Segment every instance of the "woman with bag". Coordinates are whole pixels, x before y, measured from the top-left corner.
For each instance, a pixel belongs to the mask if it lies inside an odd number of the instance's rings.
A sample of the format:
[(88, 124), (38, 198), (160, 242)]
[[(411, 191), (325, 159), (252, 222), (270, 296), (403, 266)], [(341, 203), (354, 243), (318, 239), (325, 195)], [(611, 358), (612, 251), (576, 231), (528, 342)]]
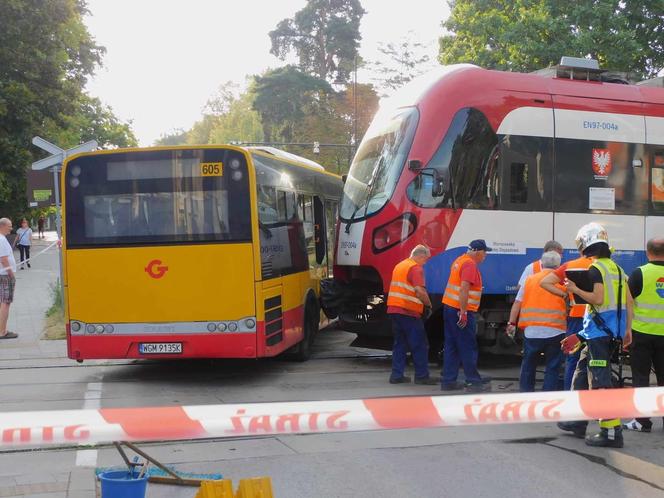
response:
[(20, 261), (21, 265), (19, 269), (24, 270), (24, 261), (27, 260), (27, 265), (29, 269), (31, 266), (30, 261), (30, 251), (33, 233), (31, 228), (30, 228), (26, 219), (21, 220), (21, 226), (16, 233), (15, 244), (18, 248), (20, 253)]

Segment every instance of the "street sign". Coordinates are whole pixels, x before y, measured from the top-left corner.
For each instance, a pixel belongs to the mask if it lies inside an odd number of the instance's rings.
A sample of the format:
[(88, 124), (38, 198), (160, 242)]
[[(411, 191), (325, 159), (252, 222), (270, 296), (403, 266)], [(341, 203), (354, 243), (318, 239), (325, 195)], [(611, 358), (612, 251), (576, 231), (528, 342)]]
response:
[(38, 136), (35, 136), (32, 140), (32, 144), (52, 154), (53, 155), (32, 163), (32, 170), (42, 170), (52, 167), (56, 168), (63, 163), (65, 159), (79, 153), (92, 151), (98, 148), (98, 144), (96, 140), (92, 140), (90, 141), (67, 150), (65, 150), (57, 146)]

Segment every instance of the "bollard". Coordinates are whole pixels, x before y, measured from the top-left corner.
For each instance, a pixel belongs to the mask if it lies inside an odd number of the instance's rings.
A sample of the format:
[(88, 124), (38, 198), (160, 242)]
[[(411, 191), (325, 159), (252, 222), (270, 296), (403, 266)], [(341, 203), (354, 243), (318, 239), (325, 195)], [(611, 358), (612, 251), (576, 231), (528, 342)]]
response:
[(274, 498), (270, 477), (258, 477), (256, 478), (241, 479), (235, 498)]
[(203, 481), (195, 497), (196, 498), (234, 498), (234, 495), (232, 487), (232, 481), (229, 479), (222, 479), (224, 480), (207, 481)]

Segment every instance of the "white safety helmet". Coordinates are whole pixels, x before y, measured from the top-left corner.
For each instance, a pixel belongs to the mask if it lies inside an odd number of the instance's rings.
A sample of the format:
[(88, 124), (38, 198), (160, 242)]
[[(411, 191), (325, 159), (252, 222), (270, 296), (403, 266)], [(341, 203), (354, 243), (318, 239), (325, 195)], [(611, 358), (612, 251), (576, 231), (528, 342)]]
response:
[(603, 243), (609, 244), (608, 234), (605, 228), (601, 225), (595, 222), (588, 223), (579, 229), (575, 241), (578, 250), (582, 253), (589, 247), (600, 242)]

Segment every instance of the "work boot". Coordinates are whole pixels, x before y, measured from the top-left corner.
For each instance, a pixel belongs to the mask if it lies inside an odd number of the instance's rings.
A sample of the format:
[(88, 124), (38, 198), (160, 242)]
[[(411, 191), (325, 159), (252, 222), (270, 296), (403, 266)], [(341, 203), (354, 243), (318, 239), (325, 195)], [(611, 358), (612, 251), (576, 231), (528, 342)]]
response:
[(403, 376), (399, 378), (390, 378), (389, 381), (390, 384), (396, 384), (409, 383), (411, 382), (411, 378), (407, 376)]
[(644, 425), (635, 419), (630, 420), (632, 421), (627, 422), (622, 425), (623, 429), (642, 432), (650, 433), (652, 428), (652, 424), (650, 425)]
[(452, 383), (443, 383), (441, 386), (441, 391), (454, 391), (463, 390), (465, 386), (462, 384), (458, 382), (454, 382)]
[(423, 377), (421, 378), (415, 378), (414, 382), (415, 384), (424, 385), (437, 385), (439, 381), (436, 379), (429, 377)]
[(578, 422), (570, 421), (572, 422), (560, 422), (556, 424), (558, 428), (564, 431), (572, 432), (575, 437), (581, 438), (585, 438), (586, 432), (587, 424)]
[(600, 432), (596, 434), (587, 436), (585, 439), (586, 445), (596, 447), (605, 447), (622, 448), (624, 445), (622, 428), (618, 426), (614, 428), (601, 428)]
[(489, 392), (491, 391), (491, 387), (490, 383), (486, 384), (480, 382), (478, 383), (466, 383), (465, 388), (466, 392), (471, 393), (476, 393)]

